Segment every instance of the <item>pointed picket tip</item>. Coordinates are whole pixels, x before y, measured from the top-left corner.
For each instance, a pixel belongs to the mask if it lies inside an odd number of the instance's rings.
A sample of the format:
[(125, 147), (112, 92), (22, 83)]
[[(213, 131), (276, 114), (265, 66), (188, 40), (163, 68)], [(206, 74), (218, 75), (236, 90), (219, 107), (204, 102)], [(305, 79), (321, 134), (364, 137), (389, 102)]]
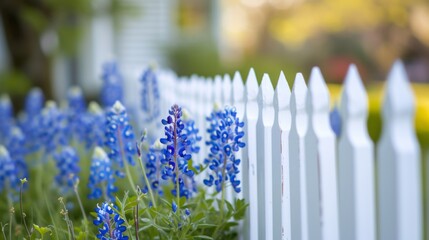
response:
[(321, 69), (317, 67), (313, 67), (310, 76), (308, 87), (309, 95), (308, 93), (308, 98), (309, 100), (307, 104), (309, 108), (312, 112), (317, 111), (324, 111), (329, 112), (329, 91), (326, 84), (324, 79), (320, 70)]
[(306, 108), (305, 107), (307, 88), (303, 75), (301, 73), (297, 73), (294, 83), (291, 95), (290, 103), (291, 111), (294, 113), (301, 111)]
[(393, 65), (389, 73), (387, 81), (387, 85), (385, 94), (384, 105), (386, 106), (386, 110), (392, 111), (392, 114), (398, 115), (400, 114), (413, 112), (414, 108), (414, 97), (405, 68), (401, 60), (397, 60)]
[(256, 100), (256, 99), (258, 95), (258, 91), (259, 89), (257, 79), (255, 72), (253, 68), (251, 68), (248, 75), (246, 83), (247, 96), (247, 100)]
[(273, 86), (270, 79), (269, 75), (265, 73), (263, 76), (261, 84), (261, 89), (263, 105), (268, 106), (273, 104), (274, 95), (274, 91)]
[(358, 72), (357, 65), (351, 64), (346, 75), (341, 100), (341, 111), (348, 116), (355, 116), (366, 113), (368, 107), (367, 96), (362, 80)]
[(244, 85), (240, 74), (237, 70), (234, 75), (232, 83), (233, 87), (233, 97), (234, 103), (238, 102), (243, 100), (244, 96)]
[(277, 84), (276, 88), (276, 92), (278, 107), (279, 109), (283, 109), (288, 107), (290, 102), (291, 91), (283, 71), (281, 71), (280, 74)]
[(225, 82), (231, 82), (231, 78), (229, 74), (224, 74), (223, 81), (225, 85)]

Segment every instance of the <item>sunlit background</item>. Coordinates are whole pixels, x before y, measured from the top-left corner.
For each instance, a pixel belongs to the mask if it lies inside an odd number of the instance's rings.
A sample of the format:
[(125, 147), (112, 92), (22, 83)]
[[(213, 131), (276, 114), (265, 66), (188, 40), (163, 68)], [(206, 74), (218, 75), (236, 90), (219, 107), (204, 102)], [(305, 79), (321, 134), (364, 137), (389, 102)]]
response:
[[(259, 78), (264, 72), (269, 73), (275, 85), (280, 70), (284, 71), (289, 82), (292, 83), (296, 72), (302, 72), (307, 78), (312, 66), (318, 65), (329, 83), (341, 83), (350, 62), (357, 65), (370, 94), (370, 117), (369, 126), (372, 137), (377, 138), (380, 126), (379, 113), (381, 86), (393, 61), (400, 57), (406, 65), (409, 77), (417, 94), (417, 128), (420, 139), (429, 136), (429, 131), (423, 126), (429, 126), (429, 29), (429, 2), (425, 0), (215, 0), (66, 0), (21, 1), (1, 0), (0, 8), (0, 92), (11, 95), (15, 109), (20, 109), (24, 95), (33, 85), (42, 88), (48, 99), (61, 99), (72, 85), (80, 85), (88, 99), (97, 99), (102, 65), (105, 61), (115, 59), (127, 76), (137, 77), (148, 64), (156, 64), (163, 68), (171, 68), (180, 75), (196, 74), (206, 76), (227, 73), (231, 74), (238, 69), (245, 78), (250, 67), (254, 67)], [(329, 85), (334, 100), (339, 95), (340, 86)]]

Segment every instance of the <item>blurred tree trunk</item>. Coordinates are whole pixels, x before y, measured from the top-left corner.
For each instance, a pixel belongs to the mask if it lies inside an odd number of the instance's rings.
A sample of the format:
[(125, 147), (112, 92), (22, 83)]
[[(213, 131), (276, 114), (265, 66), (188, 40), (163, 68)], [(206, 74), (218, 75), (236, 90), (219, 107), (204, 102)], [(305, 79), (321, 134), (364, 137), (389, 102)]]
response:
[(10, 64), (12, 69), (22, 72), (34, 85), (40, 87), (43, 91), (47, 99), (52, 99), (52, 91), (51, 58), (43, 53), (40, 42), (41, 33), (36, 31), (22, 16), (22, 9), (25, 7), (29, 7), (38, 9), (47, 14), (46, 10), (43, 5), (43, 1), (25, 0), (0, 0), (0, 12), (6, 41), (9, 53)]

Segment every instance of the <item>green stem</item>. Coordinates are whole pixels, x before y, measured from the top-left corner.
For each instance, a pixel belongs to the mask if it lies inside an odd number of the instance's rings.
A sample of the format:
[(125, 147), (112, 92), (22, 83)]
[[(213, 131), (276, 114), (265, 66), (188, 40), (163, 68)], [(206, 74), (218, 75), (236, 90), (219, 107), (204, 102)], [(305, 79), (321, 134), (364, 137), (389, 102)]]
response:
[(136, 238), (134, 239), (139, 240), (138, 232), (139, 230), (139, 221), (138, 217), (139, 219), (138, 214), (139, 210), (138, 207), (138, 203), (135, 208), (135, 230)]
[(178, 167), (179, 169), (177, 158), (178, 145), (177, 142), (177, 119), (175, 114), (174, 119), (175, 117), (174, 122), (175, 122), (173, 130), (173, 135), (174, 151), (173, 158), (175, 163), (176, 181), (176, 189), (177, 207), (179, 211), (180, 209), (180, 196), (179, 177), (179, 172)]
[(9, 223), (9, 239), (12, 240), (12, 218), (13, 214), (11, 209)]
[(76, 183), (74, 187), (74, 191), (76, 195), (81, 212), (84, 219), (85, 232), (86, 234), (85, 233), (86, 238), (84, 239), (87, 239), (87, 234), (89, 233), (88, 228), (88, 220), (85, 213), (82, 202), (79, 195), (78, 190), (78, 183)]
[(143, 173), (144, 179), (148, 187), (148, 190), (153, 204), (156, 209), (156, 204), (154, 196), (152, 189), (152, 188), (147, 177), (145, 169), (143, 165), (143, 163), (141, 157), (139, 157), (139, 164), (141, 168)]
[(21, 182), (20, 189), (20, 209), (22, 220), (23, 223), (27, 232), (29, 239), (31, 239), (31, 235), (25, 220), (25, 216), (23, 212), (23, 208), (22, 205), (23, 205), (22, 203), (23, 195), (22, 191), (23, 185), (24, 184), (22, 180)]
[(131, 172), (128, 165), (127, 159), (124, 158), (124, 153), (122, 139), (120, 133), (120, 128), (118, 128), (117, 135), (117, 136), (119, 143), (120, 152), (121, 156), (121, 160), (123, 161), (127, 177), (128, 180), (134, 192), (137, 194), (137, 191), (136, 186), (133, 179), (132, 178)]
[(225, 192), (225, 182), (226, 176), (225, 178), (226, 164), (227, 159), (225, 154), (224, 157), (225, 155), (224, 159), (222, 171), (222, 180), (221, 197), (221, 207), (220, 205), (221, 220), (223, 221), (224, 214), (224, 210)]

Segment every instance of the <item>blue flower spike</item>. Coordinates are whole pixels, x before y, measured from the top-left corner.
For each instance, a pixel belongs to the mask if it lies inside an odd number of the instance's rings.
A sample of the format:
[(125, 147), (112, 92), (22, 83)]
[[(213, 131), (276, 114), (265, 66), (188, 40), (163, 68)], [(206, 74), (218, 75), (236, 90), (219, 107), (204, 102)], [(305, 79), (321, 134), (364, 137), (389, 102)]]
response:
[(230, 182), (235, 192), (241, 192), (240, 183), (236, 176), (239, 171), (238, 167), (241, 161), (241, 160), (235, 157), (235, 152), (239, 151), (240, 148), (245, 148), (245, 143), (241, 140), (244, 136), (244, 130), (243, 132), (244, 123), (237, 116), (236, 109), (234, 108), (227, 107), (223, 110), (214, 110), (207, 119), (210, 125), (207, 131), (210, 135), (210, 140), (206, 142), (206, 145), (210, 146), (210, 152), (204, 162), (212, 172), (209, 176), (209, 178), (204, 180), (203, 181), (206, 186), (215, 186), (217, 192), (223, 191), (226, 181)]
[(90, 169), (90, 174), (88, 183), (88, 187), (91, 193), (88, 196), (89, 199), (99, 199), (103, 197), (105, 201), (114, 201), (115, 197), (114, 194), (117, 190), (114, 184), (115, 183), (115, 179), (112, 172), (110, 159), (108, 157), (106, 153), (102, 148), (97, 146), (94, 150), (92, 161)]
[(88, 106), (88, 110), (82, 117), (80, 126), (77, 130), (80, 137), (85, 143), (86, 150), (88, 150), (96, 146), (101, 146), (104, 144), (105, 140), (104, 141), (105, 133), (106, 117), (104, 112), (99, 105), (95, 102), (90, 102)]
[(42, 91), (38, 88), (32, 88), (26, 97), (25, 102), (25, 109), (26, 117), (31, 120), (32, 119), (39, 115), (43, 108), (45, 99)]
[(5, 189), (9, 190), (7, 194), (12, 197), (13, 200), (12, 194), (11, 190), (18, 191), (19, 191), (19, 185), (20, 181), (17, 175), (15, 164), (9, 154), (8, 150), (2, 145), (0, 145), (0, 194)]
[(12, 104), (8, 95), (4, 95), (0, 96), (0, 144), (5, 142), (6, 140), (9, 136), (11, 127), (12, 127), (13, 123), (13, 109)]
[(193, 166), (189, 166), (189, 161), (192, 157), (193, 150), (198, 148), (192, 148), (192, 143), (191, 139), (193, 134), (186, 129), (186, 124), (182, 118), (182, 108), (177, 105), (173, 105), (169, 111), (169, 116), (161, 121), (164, 126), (165, 132), (165, 137), (160, 139), (161, 143), (166, 145), (163, 151), (163, 158), (162, 163), (164, 164), (164, 168), (162, 171), (162, 179), (166, 180), (170, 179), (176, 187), (170, 192), (178, 198), (178, 203), (180, 197), (190, 198), (195, 191), (196, 193), (196, 184), (193, 177), (194, 175)]
[(123, 236), (123, 233), (128, 229), (123, 225), (125, 222), (113, 208), (117, 208), (111, 203), (103, 202), (100, 208), (99, 204), (95, 209), (96, 215), (97, 213), (97, 218), (92, 222), (96, 226), (100, 226), (99, 233), (95, 236), (99, 239), (106, 240), (127, 240), (130, 238), (127, 236)]
[(65, 194), (73, 190), (73, 186), (74, 187), (78, 180), (78, 176), (80, 171), (79, 164), (79, 156), (76, 150), (70, 146), (66, 146), (58, 153), (54, 155), (54, 159), (56, 160), (56, 164), (58, 169), (58, 173), (55, 178), (56, 182), (60, 188), (63, 193)]
[(104, 108), (110, 108), (117, 101), (123, 101), (123, 77), (121, 73), (117, 63), (114, 61), (108, 62), (103, 65), (103, 69), (102, 76), (103, 83), (101, 91), (101, 101)]
[(26, 151), (25, 147), (26, 139), (20, 128), (16, 127), (11, 128), (11, 132), (10, 136), (7, 141), (6, 145), (10, 155), (15, 164), (17, 173), (19, 179), (25, 179), (23, 178), (29, 179), (29, 175), (27, 163), (25, 161)]
[(108, 155), (111, 160), (116, 164), (115, 173), (118, 177), (124, 177), (125, 175), (121, 170), (126, 163), (135, 166), (134, 156), (136, 153), (135, 143), (135, 139), (132, 126), (130, 125), (128, 116), (125, 107), (117, 100), (107, 114), (107, 123), (105, 135), (106, 139), (106, 145), (110, 150)]
[(156, 66), (150, 66), (144, 71), (140, 80), (142, 84), (141, 105), (145, 118), (144, 120), (147, 122), (151, 122), (155, 119), (160, 115), (160, 96), (158, 84), (158, 78), (157, 73), (155, 70)]

